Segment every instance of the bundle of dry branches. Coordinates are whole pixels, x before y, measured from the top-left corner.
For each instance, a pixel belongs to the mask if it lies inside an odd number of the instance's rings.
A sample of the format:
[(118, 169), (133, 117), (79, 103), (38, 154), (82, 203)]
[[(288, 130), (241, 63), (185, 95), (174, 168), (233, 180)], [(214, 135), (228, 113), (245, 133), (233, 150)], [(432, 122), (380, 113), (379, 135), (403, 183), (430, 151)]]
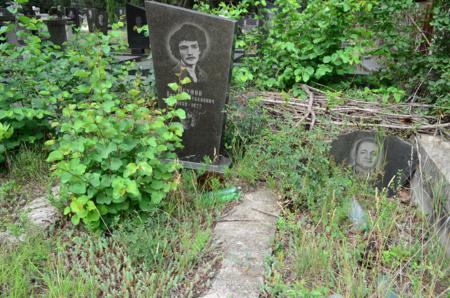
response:
[(385, 104), (378, 102), (373, 102), (336, 96), (333, 98), (343, 104), (331, 105), (326, 93), (316, 88), (302, 84), (302, 88), (308, 96), (308, 100), (306, 101), (293, 97), (287, 99), (285, 94), (273, 92), (252, 92), (240, 95), (238, 98), (244, 104), (248, 99), (258, 97), (264, 108), (275, 116), (291, 113), (293, 118), (297, 121), (297, 125), (306, 124), (311, 128), (315, 125), (330, 124), (352, 127), (357, 127), (361, 129), (376, 128), (383, 128), (389, 130), (408, 130), (413, 132), (428, 133), (442, 132), (447, 135), (450, 128), (450, 123), (444, 123), (437, 117), (426, 115), (426, 111), (433, 107), (425, 104), (413, 103)]

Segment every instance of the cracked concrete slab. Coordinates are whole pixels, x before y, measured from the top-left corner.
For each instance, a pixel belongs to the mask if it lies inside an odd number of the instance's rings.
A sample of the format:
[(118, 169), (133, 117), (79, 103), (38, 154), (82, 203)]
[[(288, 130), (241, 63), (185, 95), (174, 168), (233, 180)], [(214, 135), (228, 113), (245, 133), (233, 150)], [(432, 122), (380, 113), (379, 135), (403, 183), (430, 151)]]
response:
[(245, 298), (259, 297), (260, 292), (263, 285), (264, 267), (264, 258), (271, 255), (271, 245), (276, 229), (276, 222), (280, 212), (276, 196), (270, 191), (266, 189), (261, 189), (251, 193), (245, 194), (242, 203), (234, 207), (229, 214), (219, 221), (214, 229), (214, 239), (221, 246), (223, 253), (223, 260), (221, 268), (213, 281), (210, 289), (202, 298), (208, 298), (247, 297)]

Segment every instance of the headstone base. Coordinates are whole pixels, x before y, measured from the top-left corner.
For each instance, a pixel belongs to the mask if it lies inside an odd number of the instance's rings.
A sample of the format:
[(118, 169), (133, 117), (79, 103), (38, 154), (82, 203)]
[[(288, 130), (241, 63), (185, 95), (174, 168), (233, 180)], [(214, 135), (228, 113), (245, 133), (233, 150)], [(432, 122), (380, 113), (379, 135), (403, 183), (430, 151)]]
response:
[(194, 162), (190, 161), (179, 160), (179, 162), (185, 169), (204, 170), (208, 172), (223, 174), (224, 174), (226, 168), (228, 168), (231, 166), (232, 162), (230, 159), (224, 156), (221, 156), (217, 158), (215, 162), (207, 164), (207, 163)]
[(134, 55), (144, 55), (145, 53), (145, 49), (135, 48), (131, 48), (131, 54)]

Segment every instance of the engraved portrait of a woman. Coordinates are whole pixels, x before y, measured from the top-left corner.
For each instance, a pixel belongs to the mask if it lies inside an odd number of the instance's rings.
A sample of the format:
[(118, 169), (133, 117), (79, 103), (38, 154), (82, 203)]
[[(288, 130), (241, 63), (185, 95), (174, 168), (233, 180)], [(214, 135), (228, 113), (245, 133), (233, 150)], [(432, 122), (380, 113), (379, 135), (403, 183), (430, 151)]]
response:
[(383, 159), (383, 151), (381, 146), (377, 142), (374, 138), (367, 137), (359, 139), (354, 143), (351, 151), (350, 162), (356, 174), (366, 176), (371, 174), (380, 170), (382, 165)]

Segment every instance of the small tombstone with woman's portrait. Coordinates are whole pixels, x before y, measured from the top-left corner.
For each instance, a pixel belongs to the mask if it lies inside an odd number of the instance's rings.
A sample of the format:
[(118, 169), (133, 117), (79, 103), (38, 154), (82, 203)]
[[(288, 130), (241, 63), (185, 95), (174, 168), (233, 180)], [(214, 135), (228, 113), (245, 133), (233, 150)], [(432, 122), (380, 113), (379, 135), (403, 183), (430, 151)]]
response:
[(224, 110), (228, 97), (228, 91), (232, 66), (233, 44), (236, 21), (221, 17), (210, 15), (151, 1), (146, 1), (147, 20), (149, 21), (150, 41), (155, 73), (157, 92), (160, 99), (173, 95), (174, 91), (167, 87), (169, 83), (189, 82), (181, 88), (191, 96), (191, 100), (178, 103), (178, 107), (183, 108), (186, 112), (187, 117), (183, 122), (184, 128), (183, 141), (184, 149), (178, 152), (179, 160), (201, 163), (206, 156), (213, 160), (220, 155), (221, 149), (225, 115)]
[(383, 136), (375, 132), (363, 131), (356, 131), (351, 133), (339, 136), (332, 144), (331, 152), (337, 163), (351, 166), (354, 172), (359, 176), (374, 181), (377, 187), (387, 188), (389, 195), (393, 195), (397, 189), (407, 181), (412, 176), (417, 158), (415, 151), (412, 145), (395, 136)]

